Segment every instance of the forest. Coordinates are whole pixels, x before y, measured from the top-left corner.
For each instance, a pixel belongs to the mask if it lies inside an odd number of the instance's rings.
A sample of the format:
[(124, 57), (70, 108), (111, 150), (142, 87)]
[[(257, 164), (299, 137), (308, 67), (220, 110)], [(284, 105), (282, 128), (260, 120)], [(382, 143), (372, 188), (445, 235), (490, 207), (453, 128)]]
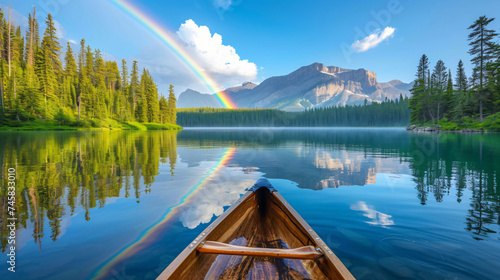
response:
[(21, 26), (13, 24), (10, 8), (7, 15), (0, 8), (0, 128), (57, 129), (68, 129), (82, 127), (93, 127), (117, 129), (179, 129), (176, 125), (176, 101), (173, 86), (169, 88), (168, 97), (159, 96), (158, 89), (147, 69), (140, 71), (137, 61), (133, 61), (130, 74), (126, 60), (122, 60), (120, 64), (115, 61), (107, 61), (99, 49), (94, 50), (81, 39), (77, 54), (68, 41), (64, 53), (64, 57), (61, 61), (63, 49), (57, 36), (56, 24), (50, 13), (45, 20), (45, 30), (41, 35), (35, 7), (33, 13), (28, 15), (28, 27), (23, 37)]
[(303, 112), (288, 112), (275, 109), (228, 109), (206, 108), (194, 108), (178, 109), (177, 116), (177, 121), (179, 125), (187, 127), (257, 127), (261, 126), (280, 127), (346, 127), (350, 126), (355, 127), (366, 127), (375, 126), (386, 127), (405, 126), (409, 124), (410, 120), (410, 112), (408, 108), (408, 98), (402, 96), (395, 100), (386, 100), (385, 102), (352, 106), (319, 108), (310, 109)]
[(461, 59), (456, 66), (455, 78), (453, 79), (451, 68), (447, 68), (442, 60), (438, 60), (431, 72), (429, 59), (427, 55), (422, 55), (419, 61), (414, 86), (411, 90), (412, 95), (409, 102), (409, 107), (411, 111), (411, 123), (420, 126), (434, 126), (438, 125), (444, 130), (455, 130), (463, 128), (470, 128), (496, 131), (500, 131), (500, 53), (499, 36), (496, 31), (487, 27), (495, 19), (482, 16), (469, 27), (470, 32), (468, 39), (470, 49), (468, 53), (472, 56), (471, 62), (473, 66), (472, 73), (468, 79)]

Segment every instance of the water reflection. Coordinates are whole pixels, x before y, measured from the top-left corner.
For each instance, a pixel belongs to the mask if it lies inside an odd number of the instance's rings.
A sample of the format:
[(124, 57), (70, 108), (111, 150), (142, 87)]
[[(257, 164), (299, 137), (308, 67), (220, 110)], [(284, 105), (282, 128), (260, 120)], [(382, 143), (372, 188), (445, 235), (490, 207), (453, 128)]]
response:
[[(473, 194), (465, 199), (470, 201), (470, 208), (465, 219), (465, 229), (471, 232), (473, 238), (481, 240), (500, 231), (500, 177), (498, 173), (500, 169), (500, 144), (500, 135), (494, 133), (465, 135), (461, 134), (410, 134), (400, 129), (214, 129), (212, 130), (185, 130), (178, 136), (181, 144), (202, 148), (218, 146), (235, 145), (242, 148), (235, 157), (234, 162), (242, 166), (255, 167), (269, 178), (279, 178), (297, 182), (299, 187), (317, 190), (355, 185), (360, 186), (374, 184), (381, 173), (394, 174), (396, 179), (403, 174), (411, 174), (416, 185), (416, 197), (421, 205), (427, 205), (431, 196), (434, 202), (441, 203), (447, 197), (454, 197), (459, 204), (464, 198), (464, 192), (469, 191)], [(397, 187), (397, 179), (390, 183)]]
[[(144, 193), (148, 193), (155, 180), (160, 164), (169, 164), (173, 176), (177, 157), (177, 136), (175, 132), (153, 132), (148, 134), (137, 132), (83, 132), (79, 133), (65, 132), (20, 132), (16, 133), (0, 133), (0, 185), (5, 193), (6, 183), (6, 172), (8, 168), (15, 167), (18, 175), (16, 183), (17, 228), (26, 229), (31, 227), (34, 241), (42, 248), (43, 237), (49, 233), (51, 241), (56, 241), (62, 234), (63, 217), (67, 211), (71, 216), (79, 205), (85, 209), (84, 220), (91, 220), (90, 209), (104, 207), (110, 198), (119, 197), (122, 192), (125, 197), (133, 196), (140, 203), (141, 193), (140, 189), (141, 181), (145, 188)], [(1, 238), (2, 252), (6, 249), (8, 229), (6, 222), (6, 211), (1, 211)], [(1, 195), (0, 208), (6, 209), (7, 196)]]
[[(123, 209), (116, 210), (130, 216), (130, 203), (144, 207), (148, 196), (156, 195), (160, 189), (165, 189), (165, 193), (178, 191), (167, 208), (151, 208), (167, 217), (171, 226), (180, 226), (173, 232), (197, 231), (216, 217), (260, 176), (295, 182), (299, 188), (316, 190), (300, 190), (305, 196), (309, 193), (324, 193), (326, 188), (348, 189), (352, 186), (365, 186), (358, 191), (362, 192), (376, 184), (382, 184), (395, 190), (409, 186), (412, 200), (403, 204), (395, 204), (399, 198), (388, 195), (387, 202), (403, 209), (411, 203), (432, 214), (438, 207), (458, 209), (452, 216), (460, 218), (461, 226), (457, 229), (469, 239), (498, 242), (500, 227), (500, 144), (500, 134), (471, 135), (453, 134), (413, 135), (401, 129), (220, 129), (206, 130), (185, 130), (178, 134), (172, 132), (21, 132), (0, 134), (0, 209), (6, 209), (6, 170), (13, 166), (17, 168), (17, 227), (42, 249), (42, 240), (60, 243), (63, 235), (82, 221), (88, 231), (98, 215), (106, 215), (105, 209), (113, 203), (123, 201)], [(396, 213), (362, 198), (357, 198), (346, 205), (372, 228), (386, 230), (399, 226), (401, 219), (395, 219)], [(0, 213), (0, 235), (3, 252), (7, 244), (6, 211)], [(351, 237), (359, 233), (347, 226), (337, 231)], [(389, 249), (402, 245), (404, 241), (384, 241)], [(379, 261), (382, 267), (390, 267), (395, 262), (392, 258)], [(166, 235), (164, 226), (155, 235), (156, 240)], [(106, 260), (115, 255), (116, 251), (106, 252), (101, 248)], [(156, 245), (170, 251), (172, 244)], [(179, 242), (176, 249), (180, 252), (186, 243)], [(135, 233), (153, 227), (149, 223)], [(174, 207), (175, 211), (165, 213), (165, 209)], [(177, 254), (167, 256), (169, 261)], [(97, 262), (93, 268), (103, 265)], [(119, 248), (130, 246), (130, 242)]]
[[(240, 168), (233, 165), (228, 167), (228, 163), (237, 151), (233, 148), (227, 151), (213, 170), (204, 177), (195, 188), (197, 192), (190, 197), (189, 203), (185, 203), (180, 206), (179, 215), (179, 219), (184, 227), (191, 229), (195, 228), (201, 224), (205, 224), (210, 222), (214, 216), (220, 216), (224, 211), (224, 207), (229, 206), (241, 196), (249, 186), (253, 185), (256, 180), (262, 175), (256, 172), (245, 172)], [(223, 167), (225, 172), (220, 172)], [(241, 176), (242, 170), (245, 175)]]
[(363, 201), (359, 201), (353, 205), (349, 208), (356, 211), (360, 211), (364, 212), (364, 216), (372, 220), (367, 222), (369, 224), (375, 225), (379, 225), (383, 227), (389, 226), (395, 224), (393, 220), (392, 221), (392, 216), (375, 210), (373, 206), (368, 205)]
[(500, 154), (500, 146), (498, 145), (500, 138), (499, 134), (473, 135), (445, 134), (438, 135), (423, 135), (419, 137), (413, 137), (410, 142), (411, 152), (409, 157), (405, 159), (409, 163), (416, 185), (417, 197), (422, 205), (427, 204), (430, 196), (437, 202), (442, 202), (445, 196), (455, 196), (458, 203), (462, 202), (465, 190), (471, 191), (470, 206), (466, 219), (466, 230), (472, 233), (474, 239), (482, 240), (490, 235), (498, 232), (500, 221), (500, 162), (498, 158)]

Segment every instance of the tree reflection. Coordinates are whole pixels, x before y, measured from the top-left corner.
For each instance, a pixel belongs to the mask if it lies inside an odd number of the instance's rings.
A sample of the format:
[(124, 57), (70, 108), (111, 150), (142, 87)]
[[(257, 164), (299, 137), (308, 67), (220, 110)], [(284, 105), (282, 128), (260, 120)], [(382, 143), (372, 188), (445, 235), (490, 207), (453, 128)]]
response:
[(32, 224), (34, 241), (42, 247), (41, 242), (46, 233), (45, 225), (50, 227), (50, 238), (55, 242), (60, 235), (62, 218), (68, 211), (71, 216), (79, 206), (85, 210), (85, 220), (91, 220), (90, 209), (104, 207), (110, 197), (119, 197), (121, 193), (130, 198), (132, 185), (135, 199), (139, 202), (141, 194), (141, 185), (145, 193), (151, 192), (151, 185), (159, 171), (159, 165), (169, 163), (171, 167), (170, 173), (173, 177), (177, 154), (177, 140), (176, 132), (165, 131), (149, 132), (118, 132), (75, 133), (61, 132), (22, 133), (3, 133), (0, 137), (0, 159), (1, 163), (0, 180), (0, 209), (4, 209), (0, 214), (0, 232), (2, 251), (6, 250), (8, 230), (6, 221), (7, 215), (6, 175), (7, 169), (15, 166), (17, 170), (16, 193), (17, 227), (27, 229), (28, 223)]
[[(466, 189), (471, 190), (470, 207), (467, 213), (465, 229), (473, 234), (473, 239), (482, 240), (497, 232), (496, 228), (500, 225), (500, 195), (498, 170), (500, 170), (499, 162), (495, 157), (495, 152), (498, 148), (497, 137), (489, 135), (431, 134), (433, 135), (420, 135), (412, 137), (410, 141), (411, 156), (407, 158), (416, 183), (417, 197), (422, 205), (428, 204), (429, 195), (433, 195), (436, 202), (442, 202), (445, 195), (449, 195), (453, 185), (457, 203), (461, 203)], [(421, 145), (421, 139), (428, 145)], [(423, 147), (431, 147), (427, 149)]]
[[(377, 173), (411, 173), (414, 178), (417, 202), (424, 205), (435, 201), (441, 203), (449, 196), (458, 203), (467, 203), (469, 209), (465, 218), (464, 229), (470, 232), (475, 239), (483, 240), (497, 233), (500, 223), (500, 169), (498, 135), (426, 134), (417, 135), (383, 130), (354, 131), (316, 130), (265, 130), (261, 133), (250, 130), (224, 132), (182, 131), (179, 138), (183, 145), (204, 149), (216, 146), (241, 148), (234, 156), (234, 163), (248, 170), (258, 170), (271, 178), (281, 178), (296, 182), (299, 186), (320, 190), (325, 187), (373, 184)], [(6, 250), (8, 229), (6, 221), (7, 215), (6, 175), (8, 167), (16, 167), (18, 176), (16, 194), (17, 228), (32, 230), (33, 240), (41, 246), (41, 242), (45, 235), (55, 242), (61, 234), (63, 215), (72, 215), (83, 208), (84, 220), (91, 220), (91, 209), (104, 207), (110, 198), (122, 196), (133, 199), (139, 203), (142, 195), (149, 192), (161, 165), (169, 164), (169, 172), (174, 175), (177, 156), (177, 132), (128, 132), (52, 132), (0, 133), (0, 230), (2, 250)], [(193, 160), (199, 160), (202, 155), (195, 155)], [(284, 147), (284, 149), (261, 149), (270, 148)], [(276, 159), (287, 164), (278, 164)], [(186, 162), (190, 167), (194, 162)]]

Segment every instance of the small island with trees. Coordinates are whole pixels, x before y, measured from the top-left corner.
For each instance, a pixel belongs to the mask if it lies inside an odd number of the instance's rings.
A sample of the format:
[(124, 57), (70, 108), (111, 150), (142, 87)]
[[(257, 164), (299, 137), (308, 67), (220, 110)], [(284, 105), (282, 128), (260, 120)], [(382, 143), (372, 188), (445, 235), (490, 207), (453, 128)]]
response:
[(45, 21), (46, 28), (41, 38), (39, 30), (39, 24), (36, 18), (36, 8), (28, 17), (28, 29), (24, 38), (20, 26), (15, 26), (11, 20), (10, 9), (7, 16), (0, 9), (0, 130), (66, 130), (89, 129), (123, 129), (142, 130), (161, 129), (172, 130), (181, 129), (176, 123), (176, 98), (171, 84), (168, 97), (159, 96), (157, 86), (146, 68), (140, 74), (137, 61), (133, 62), (130, 74), (125, 60), (121, 60), (121, 65), (114, 61), (106, 61), (99, 49), (93, 50), (81, 39), (79, 51), (76, 55), (68, 41), (63, 62), (60, 57), (62, 51), (53, 18), (49, 13)]

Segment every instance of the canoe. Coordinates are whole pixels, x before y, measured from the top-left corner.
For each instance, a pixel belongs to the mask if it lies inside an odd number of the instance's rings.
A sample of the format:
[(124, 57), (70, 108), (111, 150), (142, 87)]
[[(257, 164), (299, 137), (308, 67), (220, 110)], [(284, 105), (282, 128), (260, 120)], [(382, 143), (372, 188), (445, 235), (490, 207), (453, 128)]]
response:
[(158, 280), (173, 279), (315, 279), (355, 279), (334, 253), (306, 222), (275, 189), (267, 179), (261, 179), (188, 245), (168, 267), (158, 276)]

